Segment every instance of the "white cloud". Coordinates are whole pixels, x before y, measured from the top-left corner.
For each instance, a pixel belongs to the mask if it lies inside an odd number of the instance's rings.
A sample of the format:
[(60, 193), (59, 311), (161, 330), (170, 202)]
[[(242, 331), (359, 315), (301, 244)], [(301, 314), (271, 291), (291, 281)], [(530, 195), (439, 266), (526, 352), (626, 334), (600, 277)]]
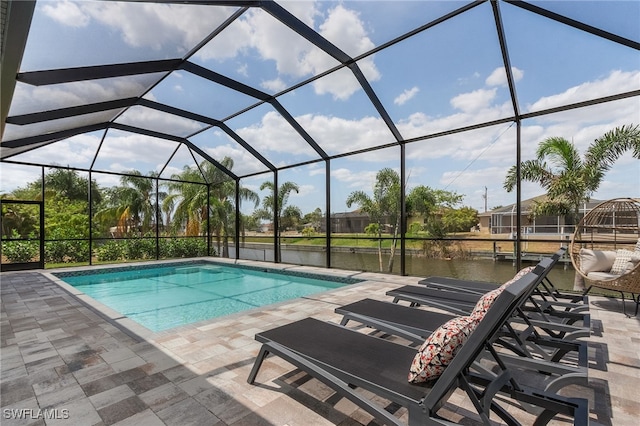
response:
[(284, 81), (278, 78), (272, 80), (264, 81), (261, 83), (261, 87), (273, 93), (276, 93), (281, 91), (285, 89), (286, 85)]
[(614, 69), (606, 78), (588, 82), (572, 87), (561, 93), (541, 98), (528, 107), (528, 111), (537, 111), (578, 102), (588, 99), (595, 99), (613, 94), (636, 90), (640, 89), (640, 71), (633, 71), (625, 72)]
[[(86, 25), (92, 19), (120, 32), (123, 40), (129, 45), (136, 48), (146, 48), (164, 52), (170, 56), (181, 56), (191, 49), (233, 12), (234, 8), (168, 4), (161, 5), (120, 2), (75, 2), (65, 1), (55, 7), (47, 6), (48, 15), (65, 25)], [(253, 8), (236, 20), (195, 55), (198, 59), (219, 61), (239, 57), (254, 49), (263, 61), (274, 61), (279, 74), (298, 78), (317, 74), (337, 65), (337, 61), (259, 8)], [(358, 14), (342, 5), (331, 8), (323, 18), (317, 11), (315, 2), (292, 2), (287, 5), (296, 16), (353, 57), (374, 47)], [(342, 75), (332, 75), (315, 82), (314, 86), (318, 94), (330, 94), (336, 99), (346, 99), (361, 88), (354, 78), (345, 81)], [(368, 81), (378, 81), (381, 76), (374, 63), (372, 56), (359, 62), (359, 66)], [(236, 70), (243, 75), (249, 76), (249, 64), (245, 63)], [(316, 26), (316, 18), (324, 19)]]
[[(500, 67), (495, 69), (485, 81), (488, 86), (504, 86), (508, 84), (506, 72), (504, 67)], [(511, 67), (512, 73), (515, 82), (521, 80), (525, 72), (515, 67)]]
[(346, 100), (361, 87), (352, 72), (346, 68), (342, 68), (312, 83), (317, 95), (331, 94), (334, 100)]
[(88, 25), (90, 21), (90, 17), (76, 3), (66, 0), (54, 4), (52, 3), (45, 3), (42, 8), (42, 10), (45, 14), (61, 24), (72, 27), (84, 27)]
[(0, 168), (0, 194), (6, 194), (20, 187), (24, 187), (27, 183), (35, 181), (41, 176), (40, 172), (40, 168), (34, 167), (27, 167), (19, 165), (3, 164), (2, 168)]
[(419, 88), (415, 86), (410, 89), (405, 90), (398, 96), (394, 99), (394, 104), (398, 105), (402, 105), (406, 103), (407, 101), (411, 99), (419, 92)]
[(78, 2), (79, 7), (93, 19), (120, 31), (125, 42), (134, 47), (161, 50), (172, 56), (184, 54), (199, 42), (214, 28), (223, 22), (229, 15), (233, 8), (211, 7), (192, 5), (169, 5), (124, 3), (118, 2)]
[(453, 98), (452, 98), (450, 102), (453, 107), (467, 113), (471, 113), (489, 107), (496, 95), (496, 88), (492, 89), (479, 89), (472, 92), (460, 94)]
[(292, 127), (278, 113), (271, 111), (263, 116), (261, 122), (255, 124), (249, 127), (236, 129), (237, 134), (250, 144), (255, 145), (267, 158), (269, 151), (282, 153), (283, 152), (295, 155), (300, 155), (317, 156), (313, 150)]
[(243, 76), (248, 77), (249, 74), (248, 69), (249, 69), (248, 64), (244, 63), (240, 65), (236, 70), (237, 73)]
[(339, 168), (331, 171), (331, 177), (335, 180), (346, 184), (346, 187), (352, 190), (371, 190), (375, 181), (377, 171), (366, 170), (364, 171), (356, 171), (345, 168)]
[(221, 159), (228, 157), (232, 159), (234, 163), (233, 167), (231, 171), (237, 175), (241, 175), (253, 173), (265, 170), (266, 168), (259, 160), (245, 150), (237, 148), (237, 146), (230, 144), (225, 144), (211, 148), (205, 148), (205, 150), (213, 159)]
[(327, 19), (319, 26), (320, 34), (335, 45), (339, 47), (348, 54), (353, 57), (371, 50), (375, 45), (369, 38), (362, 22), (357, 13), (352, 10), (345, 8), (343, 4), (340, 4), (329, 11)]
[(317, 189), (314, 185), (306, 184), (308, 185), (303, 184), (299, 186), (299, 193), (291, 192), (290, 197), (290, 199), (294, 202), (299, 199), (304, 199), (302, 198), (307, 197), (317, 193)]
[(341, 153), (379, 145), (386, 142), (391, 143), (393, 139), (388, 128), (383, 121), (383, 120), (377, 117), (366, 117), (356, 120), (351, 120), (342, 118), (308, 114), (296, 117), (296, 119), (318, 142), (323, 149), (330, 153)]
[(128, 45), (138, 48), (150, 48), (157, 51), (162, 50), (171, 56), (181, 56), (203, 39), (211, 30), (219, 25), (233, 12), (234, 8), (190, 5), (178, 5), (140, 4), (125, 2), (93, 2), (65, 0), (54, 5), (46, 3), (42, 9), (45, 14), (61, 24), (72, 27), (84, 27), (94, 20), (120, 32), (122, 38)]
[(324, 176), (326, 173), (326, 169), (315, 164), (311, 164), (313, 165), (310, 165), (309, 176), (315, 176), (319, 175)]
[[(344, 7), (344, 5), (339, 5), (329, 11), (328, 17), (319, 27), (319, 33), (350, 56), (354, 57), (375, 47), (374, 43), (370, 40), (362, 22), (357, 13)], [(346, 100), (353, 94), (362, 88), (353, 75), (347, 78), (347, 70), (343, 70), (315, 82), (314, 87), (318, 94), (331, 93), (335, 99)], [(358, 66), (369, 82), (378, 81), (381, 75), (374, 62), (374, 55), (357, 62)], [(322, 68), (314, 65), (314, 70), (318, 72), (328, 68), (326, 60), (321, 60)], [(319, 59), (314, 54), (310, 58), (314, 62)]]

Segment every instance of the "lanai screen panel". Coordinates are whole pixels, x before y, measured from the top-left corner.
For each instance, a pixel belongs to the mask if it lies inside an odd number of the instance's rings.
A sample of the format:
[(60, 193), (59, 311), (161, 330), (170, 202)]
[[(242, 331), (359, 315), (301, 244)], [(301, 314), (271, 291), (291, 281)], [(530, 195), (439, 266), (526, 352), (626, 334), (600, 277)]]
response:
[(198, 162), (193, 152), (184, 144), (179, 144), (177, 149), (170, 157), (168, 161), (160, 171), (159, 177), (169, 179), (177, 179), (187, 169), (198, 170), (198, 164), (206, 160), (202, 160)]
[(464, 196), (458, 207), (467, 206), (482, 212), (484, 207), (485, 186), (490, 197), (491, 207), (510, 203), (514, 194), (508, 194), (502, 188), (506, 170), (514, 164), (513, 159), (516, 154), (516, 126), (512, 122), (428, 139), (407, 144), (406, 157), (407, 191), (421, 185), (437, 190), (443, 190)]
[(5, 137), (7, 141), (16, 140), (50, 133), (60, 131), (86, 126), (93, 124), (106, 123), (120, 110), (108, 110), (89, 114), (85, 114), (79, 117), (68, 117), (55, 120), (52, 120), (31, 124), (27, 126), (21, 126), (8, 124), (5, 128)]
[[(551, 115), (524, 120), (522, 126), (522, 160), (535, 158), (538, 143), (549, 137), (556, 137), (560, 134), (572, 136), (566, 137), (575, 147), (579, 152), (581, 160), (584, 161), (586, 152), (591, 145), (606, 132), (612, 130), (609, 123), (615, 122), (619, 126), (627, 126), (632, 123), (638, 123), (639, 109), (637, 98), (629, 98), (579, 109), (566, 111)], [(624, 197), (640, 198), (640, 161), (633, 157), (633, 152), (629, 150), (623, 154), (605, 174), (598, 191), (590, 197), (596, 199), (604, 199), (603, 194), (616, 193)], [(526, 182), (523, 186), (523, 200), (541, 194), (540, 187)]]
[[(41, 178), (42, 174), (41, 168), (34, 166), (27, 166), (20, 164), (3, 164), (0, 168), (0, 193), (4, 194), (9, 193), (19, 188), (24, 188), (26, 183), (33, 182)], [(21, 197), (15, 197), (15, 193), (13, 198), (21, 199)]]
[(304, 133), (298, 132), (293, 126), (303, 124), (296, 120), (292, 122), (288, 121), (270, 104), (263, 104), (231, 119), (226, 122), (233, 131), (252, 147), (272, 165), (283, 166), (306, 161), (317, 160), (320, 156), (304, 137)]
[(12, 116), (80, 106), (102, 102), (112, 101), (141, 96), (159, 79), (164, 75), (161, 73), (152, 73), (147, 74), (78, 81), (37, 86), (21, 82), (17, 83), (9, 115)]
[[(76, 67), (156, 60), (183, 57), (227, 18), (236, 8), (193, 5), (81, 0), (75, 1), (37, 2), (22, 65), (21, 71)], [(51, 52), (47, 56), (42, 52)]]
[[(251, 8), (227, 27), (194, 56), (193, 62), (267, 94), (274, 95), (291, 86), (339, 65), (339, 62), (260, 8)], [(310, 12), (312, 4), (305, 2), (291, 2), (286, 5), (295, 8), (303, 8)], [(313, 25), (313, 14), (307, 13), (303, 20), (306, 25)]]
[(100, 146), (100, 142), (105, 132), (103, 131), (96, 131), (77, 135), (11, 157), (11, 161), (23, 162), (28, 164), (49, 165), (56, 165), (85, 170), (90, 170), (91, 166)]
[[(640, 58), (637, 50), (594, 35), (562, 23), (529, 12), (509, 4), (502, 5), (505, 29), (512, 64), (518, 71), (515, 84), (522, 113), (539, 111), (640, 89)], [(544, 34), (544, 37), (531, 38), (531, 34)]]
[(203, 116), (215, 120), (223, 120), (239, 111), (256, 104), (259, 100), (243, 93), (184, 70), (172, 73), (149, 92), (144, 98), (166, 105)]
[(314, 7), (319, 13), (320, 18), (317, 18), (319, 33), (325, 37), (348, 55), (355, 57), (382, 45), (403, 35), (459, 8), (463, 8), (473, 2), (467, 1), (396, 1), (386, 0), (373, 3), (364, 1), (332, 2), (317, 2)]
[[(282, 96), (277, 99), (290, 111), (309, 134), (328, 155), (337, 155), (397, 142), (397, 140), (378, 112), (350, 69), (343, 68)], [(372, 75), (364, 75), (369, 79), (376, 78)]]
[(569, 2), (561, 0), (550, 1), (548, 0), (530, 0), (529, 3), (567, 17), (581, 23), (593, 26), (636, 42), (640, 42), (640, 25), (638, 25), (638, 20), (632, 18), (640, 16), (640, 3), (636, 1), (591, 1)]
[(229, 170), (238, 176), (240, 176), (264, 172), (268, 170), (268, 166), (264, 164), (242, 145), (219, 127), (213, 127), (204, 131), (189, 138), (192, 143), (201, 149), (208, 155), (216, 161), (221, 162), (226, 158), (230, 158), (233, 162), (233, 167)]
[(163, 133), (167, 135), (184, 138), (205, 128), (207, 124), (195, 120), (168, 113), (151, 108), (135, 105), (129, 108), (114, 120), (115, 123), (131, 126), (139, 129), (143, 129)]
[(97, 154), (93, 169), (98, 171), (120, 173), (126, 173), (135, 170), (144, 175), (154, 172), (159, 173), (169, 159), (172, 154), (178, 147), (178, 143), (168, 140), (135, 133), (116, 130), (110, 130), (104, 139)]

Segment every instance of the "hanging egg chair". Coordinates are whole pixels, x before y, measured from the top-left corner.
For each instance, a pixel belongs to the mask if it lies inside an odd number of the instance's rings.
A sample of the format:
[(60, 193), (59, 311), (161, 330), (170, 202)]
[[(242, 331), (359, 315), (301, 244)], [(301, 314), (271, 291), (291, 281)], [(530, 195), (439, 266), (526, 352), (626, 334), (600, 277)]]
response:
[(592, 287), (618, 292), (622, 295), (623, 311), (626, 316), (625, 293), (630, 293), (635, 305), (635, 315), (637, 315), (640, 302), (640, 199), (624, 198), (617, 198), (602, 202), (586, 213), (577, 226), (571, 240), (570, 249), (571, 260), (576, 272), (576, 288), (584, 288), (583, 294), (588, 293)]

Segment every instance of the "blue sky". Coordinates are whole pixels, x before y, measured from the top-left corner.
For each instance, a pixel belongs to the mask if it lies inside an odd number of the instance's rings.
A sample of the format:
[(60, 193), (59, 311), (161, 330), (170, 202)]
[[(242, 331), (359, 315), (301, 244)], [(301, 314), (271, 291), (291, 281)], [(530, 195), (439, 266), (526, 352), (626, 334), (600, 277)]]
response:
[[(491, 9), (488, 3), (358, 61), (359, 68), (370, 83), (401, 135), (406, 139), (512, 116), (513, 112)], [(38, 2), (21, 70), (25, 71), (184, 57), (214, 28), (232, 14), (235, 8), (64, 0)], [(520, 111), (524, 113), (640, 89), (640, 55), (634, 50), (532, 14), (508, 4), (500, 3)], [(260, 9), (250, 9), (192, 56), (189, 61), (273, 95), (336, 66), (337, 62)], [(515, 195), (501, 189), (506, 171), (515, 161), (515, 124), (509, 123), (406, 145), (408, 187), (420, 184), (465, 194), (464, 204), (483, 211), (486, 186), (489, 208), (515, 202)], [(340, 70), (278, 97), (279, 101), (328, 155), (337, 155), (392, 143), (395, 139), (350, 71)], [(293, 1), (280, 4), (353, 58), (358, 56), (467, 3), (459, 1)], [(538, 142), (552, 136), (568, 138), (583, 152), (593, 140), (617, 126), (640, 122), (640, 104), (638, 97), (527, 120), (522, 123), (522, 159), (532, 159)], [(35, 87), (18, 83), (10, 115), (144, 94), (158, 74)], [(119, 172), (128, 170), (161, 171), (167, 177), (194, 161), (185, 149), (174, 143), (120, 131), (109, 131), (96, 160), (95, 169)], [(270, 105), (262, 105), (225, 122), (228, 126), (277, 166), (313, 160), (319, 156)], [(145, 98), (220, 119), (255, 104), (256, 100), (182, 70), (169, 75), (146, 94)], [(331, 160), (331, 200), (333, 212), (350, 210), (343, 202), (353, 190), (372, 190), (376, 172), (384, 167), (400, 169), (400, 149), (395, 147)], [(640, 1), (536, 1), (537, 5), (640, 42)], [(102, 131), (74, 137), (12, 159), (89, 168), (102, 138)], [(325, 206), (325, 165), (321, 162), (281, 171), (278, 180), (298, 182), (302, 191), (288, 200), (306, 213)], [(229, 155), (234, 161), (233, 171), (242, 176), (267, 170), (255, 158), (216, 127), (189, 138), (217, 160)], [(171, 116), (138, 105), (119, 117), (116, 122), (187, 136), (206, 127), (201, 123)], [(622, 196), (640, 197), (640, 166), (628, 153), (611, 169), (594, 198), (604, 199)], [(2, 193), (40, 176), (37, 169), (2, 165)], [(69, 126), (63, 119), (26, 129), (8, 124), (4, 140)], [(268, 174), (243, 179), (241, 184), (255, 190), (272, 175)], [(83, 117), (82, 124), (110, 120), (114, 111)], [(538, 186), (526, 183), (523, 187), (523, 199), (543, 193)], [(101, 185), (117, 185), (117, 176), (93, 174)]]

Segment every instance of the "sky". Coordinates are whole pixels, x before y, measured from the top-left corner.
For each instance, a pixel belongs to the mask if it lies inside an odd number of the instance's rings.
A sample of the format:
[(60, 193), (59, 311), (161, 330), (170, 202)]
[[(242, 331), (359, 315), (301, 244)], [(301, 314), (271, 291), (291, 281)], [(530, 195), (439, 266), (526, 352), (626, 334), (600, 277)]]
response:
[[(290, 87), (333, 69), (338, 62), (259, 8), (249, 10), (196, 50), (209, 34), (235, 12), (237, 8), (64, 0), (38, 2), (20, 71), (28, 71), (186, 57), (195, 64), (277, 97), (278, 101), (326, 154), (334, 156), (394, 143), (396, 139), (350, 70), (341, 69), (290, 91)], [(357, 60), (357, 64), (404, 140), (514, 116), (490, 3), (485, 4)], [(640, 55), (637, 51), (550, 20), (505, 3), (500, 4), (520, 114), (640, 89)], [(41, 86), (18, 83), (9, 116), (88, 103), (137, 96), (221, 120), (273, 164), (278, 167), (316, 160), (320, 156), (271, 104), (262, 104), (234, 117), (235, 113), (255, 105), (258, 100), (184, 71)], [(479, 210), (514, 203), (517, 196), (502, 189), (506, 172), (516, 161), (516, 124), (508, 123), (406, 144), (407, 187), (423, 185), (464, 194), (463, 204)], [(460, 1), (293, 1), (277, 3), (354, 59), (467, 3)], [(116, 172), (132, 170), (161, 172), (166, 178), (195, 163), (187, 148), (170, 141), (118, 130), (108, 131), (83, 134), (16, 156), (11, 160), (40, 164), (54, 164)], [(216, 160), (229, 156), (234, 160), (233, 172), (244, 177), (240, 184), (261, 194), (260, 184), (273, 178), (267, 167), (220, 129), (137, 105), (118, 116), (119, 110), (81, 116), (80, 125), (110, 120), (187, 138)], [(573, 142), (582, 154), (595, 139), (618, 126), (640, 123), (640, 100), (636, 97), (522, 121), (522, 159), (533, 159), (539, 142), (549, 137), (563, 137)], [(332, 213), (356, 209), (344, 202), (352, 191), (372, 192), (376, 173), (384, 167), (400, 171), (400, 147), (392, 147), (334, 159), (330, 163)], [(640, 43), (640, 1), (567, 1), (533, 1), (532, 3)], [(279, 171), (278, 182), (296, 182), (301, 190), (288, 199), (305, 213), (325, 208), (325, 162), (318, 162)], [(607, 174), (593, 198), (640, 197), (640, 163), (627, 152)], [(7, 192), (39, 177), (39, 168), (1, 164), (0, 192)], [(70, 127), (68, 118), (29, 126), (7, 125), (3, 141)], [(101, 186), (118, 185), (117, 175), (92, 173)], [(544, 193), (535, 184), (523, 183), (523, 200)]]

